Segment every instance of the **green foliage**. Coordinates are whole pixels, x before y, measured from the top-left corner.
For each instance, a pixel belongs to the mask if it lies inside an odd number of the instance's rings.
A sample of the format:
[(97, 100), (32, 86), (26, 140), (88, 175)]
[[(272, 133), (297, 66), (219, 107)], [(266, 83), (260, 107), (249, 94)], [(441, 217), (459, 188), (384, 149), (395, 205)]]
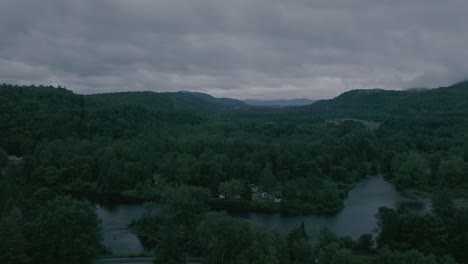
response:
[(388, 244), (392, 243), (398, 234), (399, 218), (398, 214), (393, 209), (381, 207), (376, 215), (376, 220), (379, 234), (377, 238), (377, 246), (380, 248)]
[(468, 182), (464, 176), (467, 171), (467, 166), (465, 162), (462, 158), (458, 157), (451, 157), (451, 158), (441, 161), (439, 167), (439, 173), (441, 178), (444, 182), (448, 183), (448, 185), (453, 187), (462, 185)]
[(395, 252), (384, 250), (379, 256), (377, 263), (388, 264), (455, 264), (456, 262), (450, 257), (446, 256), (438, 258), (433, 255), (424, 255), (416, 250), (413, 249), (405, 252)]
[(322, 208), (323, 209), (319, 211), (325, 211), (328, 209), (332, 212), (343, 207), (343, 201), (341, 197), (339, 192), (338, 187), (335, 183), (331, 182), (325, 182), (322, 186), (319, 192), (318, 198), (319, 204)]
[[(449, 187), (449, 191), (434, 194), (434, 214), (414, 216), (382, 208), (377, 216), (379, 232), (376, 242), (378, 248), (387, 247), (396, 250), (418, 249), (401, 258), (426, 259), (430, 264), (429, 254), (436, 254), (435, 261), (444, 254), (450, 254), (462, 263), (467, 261), (468, 232), (466, 211), (455, 209), (446, 192), (467, 187), (468, 138), (466, 132), (468, 128), (468, 81), (450, 87), (417, 92), (403, 91), (362, 90), (347, 92), (331, 100), (324, 100), (309, 106), (284, 109), (250, 108), (238, 100), (212, 98), (208, 95), (192, 93), (122, 93), (82, 96), (58, 87), (0, 85), (0, 206), (9, 212), (16, 206), (29, 217), (15, 223), (8, 214), (2, 216), (3, 230), (11, 239), (2, 240), (1, 248), (18, 248), (17, 261), (50, 262), (47, 255), (57, 244), (56, 260), (70, 263), (91, 258), (94, 241), (68, 252), (55, 233), (63, 236), (67, 243), (93, 239), (97, 224), (91, 211), (80, 202), (63, 197), (43, 205), (58, 190), (83, 189), (100, 192), (125, 193), (160, 199), (165, 202), (164, 217), (149, 217), (134, 228), (146, 232), (148, 240), (159, 248), (158, 258), (164, 263), (181, 263), (185, 254), (208, 253), (211, 246), (216, 253), (209, 258), (218, 261), (224, 250), (211, 244), (197, 244), (202, 233), (204, 242), (230, 243), (217, 235), (218, 231), (234, 238), (241, 234), (247, 243), (237, 251), (225, 251), (239, 263), (269, 263), (308, 262), (308, 242), (298, 229), (286, 239), (224, 216), (207, 215), (209, 202), (217, 192), (234, 197), (241, 194), (242, 199), (234, 199), (238, 207), (259, 209), (268, 211), (329, 213), (341, 210), (346, 192), (355, 182), (367, 175), (382, 172), (401, 189), (431, 193), (443, 186)], [(346, 263), (353, 260), (354, 251), (371, 253), (371, 237), (365, 235), (356, 241), (323, 232), (314, 251), (316, 258), (320, 252), (322, 263)], [(256, 199), (245, 186), (255, 184), (271, 194), (283, 197), (281, 204)], [(71, 226), (75, 221), (87, 223), (88, 229), (81, 226), (69, 230), (84, 233), (74, 237), (57, 227), (63, 224)], [(7, 154), (24, 157), (23, 161), (15, 164), (6, 160)], [(234, 230), (222, 230), (221, 222), (235, 225)], [(210, 230), (207, 218), (221, 224)], [(84, 252), (82, 257), (74, 257), (77, 251)], [(11, 263), (11, 255), (1, 255)], [(26, 247), (26, 258), (22, 253)]]
[(157, 261), (160, 263), (178, 263), (182, 262), (186, 254), (198, 248), (194, 245), (197, 236), (196, 227), (202, 215), (208, 212), (208, 202), (210, 198), (210, 191), (204, 188), (188, 186), (182, 186), (173, 188), (166, 188), (161, 195), (164, 202), (163, 210), (156, 215), (151, 212), (151, 207), (150, 205), (148, 211), (143, 217), (132, 224), (133, 229), (142, 237), (146, 245), (157, 247)]
[(466, 250), (468, 247), (468, 210), (457, 210), (452, 218), (448, 219), (450, 224), (447, 227), (449, 231), (449, 250), (452, 256), (461, 263), (468, 263), (468, 251)]
[(209, 213), (204, 216), (197, 229), (199, 239), (200, 243), (204, 246), (208, 254), (206, 263), (259, 263), (287, 263), (280, 251), (285, 250), (281, 248), (284, 243), (277, 237), (252, 225), (246, 221), (230, 217), (220, 213)]
[(4, 167), (6, 165), (7, 161), (8, 154), (1, 148), (0, 149), (0, 168)]
[(451, 195), (449, 190), (444, 188), (445, 189), (440, 189), (434, 193), (433, 197), (432, 198), (432, 209), (434, 213), (434, 214), (438, 215), (441, 219), (446, 220), (454, 216), (456, 210), (453, 203), (453, 199)]
[(399, 158), (405, 160), (400, 164), (395, 165), (396, 169), (395, 174), (396, 183), (400, 186), (405, 187), (412, 187), (420, 185), (424, 185), (428, 183), (430, 173), (430, 169), (426, 160), (419, 153), (411, 152)]
[(232, 180), (225, 182), (219, 184), (218, 190), (219, 194), (225, 195), (226, 198), (234, 198), (239, 197), (239, 199), (242, 192), (242, 188), (241, 184), (238, 180), (232, 179)]
[(172, 264), (183, 263), (185, 254), (181, 250), (179, 247), (181, 246), (180, 238), (173, 234), (177, 234), (181, 231), (175, 228), (170, 226), (166, 226), (165, 228), (161, 228), (157, 234), (158, 238), (159, 251), (156, 257), (155, 263), (165, 263)]
[(399, 214), (392, 209), (384, 208), (380, 208), (377, 217), (377, 222), (380, 233), (377, 239), (378, 247), (382, 247), (386, 245), (396, 249), (417, 249), (426, 254), (432, 253), (439, 255), (443, 254), (447, 252), (448, 235), (448, 230), (440, 218), (432, 214), (421, 215)]
[[(461, 263), (466, 263), (468, 260), (466, 249), (468, 245), (468, 210), (453, 208), (450, 197), (443, 190), (434, 197), (435, 204), (434, 211), (435, 214), (431, 213), (423, 215), (414, 215), (403, 212), (399, 213), (391, 209), (385, 208), (380, 208), (377, 217), (379, 232), (377, 239), (377, 244), (380, 249), (386, 247), (393, 250), (406, 251), (413, 249), (418, 251), (425, 255), (434, 255), (438, 257), (449, 255)], [(441, 201), (448, 201), (447, 205), (442, 204)]]
[(443, 87), (418, 91), (391, 91), (378, 89), (362, 90), (354, 90), (346, 92), (333, 99), (319, 101), (309, 106), (292, 108), (282, 114), (302, 118), (306, 115), (311, 116), (319, 116), (323, 118), (353, 118), (369, 120), (382, 120), (390, 117), (394, 119), (413, 119), (418, 118), (419, 120), (428, 119), (447, 118), (454, 117), (458, 118), (460, 113), (466, 113), (467, 104), (465, 103), (468, 98), (467, 90), (468, 82), (465, 81), (448, 87)]
[(89, 202), (72, 199), (71, 197), (59, 197), (49, 202), (37, 210), (37, 215), (28, 227), (28, 237), (30, 235), (32, 256), (34, 263), (91, 263), (97, 254), (100, 247), (100, 239), (99, 222), (94, 207), (89, 204)]
[(356, 253), (352, 252), (357, 248), (356, 242), (352, 239), (348, 237), (338, 237), (332, 232), (327, 228), (323, 228), (320, 232), (317, 242), (314, 247), (314, 253), (317, 263), (329, 264), (350, 263), (360, 263), (356, 258)]
[(273, 176), (272, 165), (269, 163), (267, 163), (262, 171), (260, 181), (261, 185), (265, 191), (269, 192), (274, 190), (274, 189), (276, 185), (276, 179), (274, 175)]
[(179, 153), (168, 153), (162, 159), (160, 168), (160, 172), (168, 182), (172, 182), (178, 184), (185, 184), (189, 183), (193, 176), (196, 175), (196, 171), (198, 171), (198, 166), (197, 159), (193, 155), (189, 154)]
[(25, 236), (24, 238), (23, 229), (24, 221), (21, 214), (20, 210), (18, 208), (14, 208), (9, 213), (4, 215), (0, 217), (0, 263), (11, 264), (29, 263), (29, 258), (26, 253), (27, 246)]
[[(143, 196), (159, 196), (153, 187), (166, 185), (175, 186), (188, 185), (205, 187), (216, 193), (220, 184), (232, 180), (240, 181), (242, 185), (255, 184), (273, 195), (283, 197), (282, 211), (333, 213), (341, 208), (345, 185), (333, 183), (352, 183), (370, 171), (370, 164), (379, 164), (376, 133), (369, 130), (358, 121), (349, 121), (333, 124), (319, 121), (305, 122), (282, 117), (269, 123), (269, 118), (255, 120), (256, 110), (244, 107), (244, 103), (234, 100), (213, 98), (206, 95), (187, 93), (164, 94), (148, 93), (123, 93), (83, 96), (74, 94), (66, 90), (50, 87), (1, 85), (0, 96), (5, 111), (0, 111), (1, 128), (0, 137), (0, 146), (9, 153), (21, 156), (29, 153), (32, 162), (24, 174), (24, 179), (30, 183), (57, 189), (83, 189), (90, 191), (118, 193), (125, 192)], [(253, 207), (268, 207), (272, 210), (279, 206), (257, 204)], [(242, 198), (250, 200), (250, 196), (244, 187)]]
[(320, 264), (350, 264), (354, 263), (351, 258), (352, 254), (351, 250), (346, 248), (340, 248), (338, 244), (336, 243), (332, 243), (322, 248), (321, 248), (317, 259), (317, 263)]
[(310, 242), (309, 241), (309, 237), (306, 232), (303, 221), (298, 228), (292, 230), (288, 235), (286, 239), (288, 244), (288, 251), (291, 263), (309, 263), (313, 261), (313, 254)]
[(171, 222), (182, 223), (188, 223), (192, 221), (196, 216), (208, 211), (208, 202), (211, 196), (210, 191), (204, 188), (200, 187), (184, 186), (174, 188), (168, 188), (164, 191), (163, 196), (163, 200), (166, 206), (168, 216), (171, 220)]
[(373, 250), (374, 242), (372, 234), (362, 234), (357, 240), (357, 249), (362, 250), (360, 251), (370, 252)]

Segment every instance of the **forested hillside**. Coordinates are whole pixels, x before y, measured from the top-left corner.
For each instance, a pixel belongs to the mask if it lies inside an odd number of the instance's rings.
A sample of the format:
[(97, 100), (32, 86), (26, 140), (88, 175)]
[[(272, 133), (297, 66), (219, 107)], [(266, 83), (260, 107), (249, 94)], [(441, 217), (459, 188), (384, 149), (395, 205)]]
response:
[(120, 93), (114, 93), (90, 95), (86, 96), (86, 100), (98, 104), (128, 105), (129, 104), (142, 106), (152, 110), (169, 111), (193, 111), (208, 114), (220, 114), (230, 110), (248, 109), (250, 107), (243, 102), (238, 100), (226, 98), (215, 98), (210, 95), (201, 93), (187, 92), (159, 93), (151, 92), (124, 92)]
[(292, 112), (300, 113), (310, 115), (315, 115), (326, 118), (337, 117), (341, 118), (346, 117), (351, 117), (382, 120), (386, 120), (390, 118), (403, 118), (414, 119), (418, 118), (431, 119), (449, 116), (462, 118), (466, 118), (468, 111), (468, 81), (456, 84), (452, 86), (432, 89), (421, 89), (402, 91), (393, 91), (377, 89), (363, 90), (354, 90), (344, 93), (333, 99), (320, 101), (308, 106), (292, 109)]
[[(354, 247), (324, 232), (324, 240), (315, 253), (307, 249), (307, 237), (300, 228), (286, 240), (279, 235), (253, 229), (248, 224), (217, 213), (209, 213), (209, 209), (230, 209), (293, 213), (331, 213), (340, 210), (347, 192), (356, 181), (368, 175), (383, 173), (403, 191), (422, 197), (430, 197), (434, 190), (447, 189), (457, 197), (466, 196), (468, 188), (468, 82), (449, 87), (417, 91), (354, 90), (330, 100), (320, 101), (307, 106), (278, 109), (251, 108), (239, 100), (214, 98), (206, 94), (134, 92), (92, 95), (79, 95), (63, 88), (36, 86), (17, 86), (2, 84), (0, 88), (0, 203), (3, 223), (9, 228), (0, 229), (0, 238), (7, 234), (15, 240), (0, 241), (0, 246), (15, 248), (20, 262), (51, 263), (48, 254), (35, 254), (40, 246), (36, 243), (47, 234), (36, 231), (53, 232), (62, 221), (53, 215), (67, 215), (78, 220), (66, 224), (79, 226), (97, 221), (88, 203), (62, 196), (75, 191), (120, 194), (152, 200), (161, 200), (168, 205), (164, 219), (143, 219), (136, 227), (152, 233), (148, 240), (156, 238), (158, 247), (163, 248), (160, 259), (167, 263), (178, 263), (183, 253), (171, 251), (195, 239), (201, 243), (187, 247), (185, 252), (207, 255), (215, 263), (219, 253), (241, 258), (240, 262), (253, 259), (261, 251), (266, 259), (270, 253), (283, 263), (306, 263), (321, 250), (329, 253), (352, 254), (353, 250), (373, 251), (364, 245)], [(457, 246), (450, 243), (452, 237), (464, 246), (468, 239), (466, 215), (453, 209), (446, 215), (440, 212), (435, 216), (446, 231), (442, 246), (438, 244), (399, 247), (394, 244), (416, 243), (414, 238), (392, 236), (379, 238), (378, 246), (403, 251), (415, 248), (420, 250), (409, 257), (435, 254), (434, 261), (442, 261), (442, 257), (448, 254), (465, 264), (466, 257)], [(232, 238), (236, 242), (237, 231), (222, 229), (226, 225), (236, 226), (244, 236), (247, 255), (237, 255), (235, 251), (224, 252), (222, 248), (210, 248), (215, 240)], [(400, 219), (402, 228), (412, 228), (406, 215), (396, 216), (395, 212), (381, 211), (381, 228), (387, 227), (387, 216)], [(98, 251), (77, 246), (76, 252), (86, 252), (77, 261), (90, 259)], [(95, 229), (84, 228), (87, 235), (83, 240), (93, 244), (98, 236)], [(73, 210), (66, 207), (87, 212), (81, 223)], [(169, 234), (178, 229), (183, 230), (174, 240)], [(267, 244), (255, 245), (252, 241), (258, 240)], [(433, 221), (410, 218), (417, 225), (418, 221)], [(226, 237), (216, 237), (226, 231)], [(282, 247), (289, 251), (280, 254)], [(41, 253), (50, 247), (43, 246)], [(43, 210), (53, 212), (48, 216)]]

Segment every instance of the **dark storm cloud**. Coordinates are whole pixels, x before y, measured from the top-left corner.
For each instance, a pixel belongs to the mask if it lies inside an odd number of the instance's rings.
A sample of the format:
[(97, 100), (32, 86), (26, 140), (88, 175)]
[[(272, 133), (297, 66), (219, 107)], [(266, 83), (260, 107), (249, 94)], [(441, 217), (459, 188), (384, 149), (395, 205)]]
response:
[(284, 98), (299, 97), (322, 98), (331, 97), (349, 89), (362, 88), (402, 88), (446, 85), (468, 78), (467, 62), (468, 24), (468, 1), (399, 0), (391, 1), (359, 0), (351, 1), (326, 0), (320, 1), (246, 0), (227, 1), (215, 0), (97, 0), (81, 1), (45, 0), (41, 1), (3, 0), (0, 5), (0, 82), (16, 83), (59, 84), (80, 93), (90, 93), (135, 90), (167, 91), (188, 90), (207, 92), (217, 96), (244, 98)]

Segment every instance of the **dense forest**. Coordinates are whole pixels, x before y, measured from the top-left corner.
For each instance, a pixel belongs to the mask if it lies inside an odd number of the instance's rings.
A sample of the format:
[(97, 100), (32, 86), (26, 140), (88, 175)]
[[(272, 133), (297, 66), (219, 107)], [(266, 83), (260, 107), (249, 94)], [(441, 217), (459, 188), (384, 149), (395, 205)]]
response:
[[(170, 93), (135, 92), (91, 95), (79, 95), (60, 87), (0, 85), (0, 263), (87, 263), (103, 251), (99, 244), (99, 221), (90, 202), (68, 196), (74, 192), (112, 193), (165, 203), (163, 216), (149, 212), (132, 226), (145, 242), (157, 248), (157, 263), (182, 263), (187, 255), (203, 256), (210, 263), (468, 263), (468, 214), (466, 210), (453, 206), (453, 198), (468, 197), (468, 81), (448, 87), (412, 91), (354, 90), (334, 98), (299, 107), (275, 108), (249, 106), (241, 101), (188, 92)], [(428, 197), (433, 199), (433, 211), (426, 215), (411, 215), (402, 208), (398, 210), (383, 208), (376, 215), (379, 231), (375, 236), (365, 234), (357, 240), (337, 237), (327, 229), (313, 243), (302, 225), (286, 236), (265, 230), (250, 223), (224, 214), (221, 210), (250, 210), (271, 212), (324, 214), (337, 212), (341, 209), (348, 190), (361, 178), (382, 173), (399, 189), (414, 197)]]

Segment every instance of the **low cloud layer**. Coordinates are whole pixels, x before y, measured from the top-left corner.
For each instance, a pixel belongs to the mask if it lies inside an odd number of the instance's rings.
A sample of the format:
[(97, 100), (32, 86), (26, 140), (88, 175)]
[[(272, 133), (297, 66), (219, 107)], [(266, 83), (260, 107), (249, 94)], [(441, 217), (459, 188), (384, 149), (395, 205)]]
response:
[(365, 88), (401, 89), (416, 87), (434, 87), (448, 85), (468, 78), (468, 32), (466, 28), (468, 24), (468, 1), (402, 0), (386, 1), (364, 0), (347, 1), (343, 0), (297, 1), (271, 0), (125, 0), (43, 0), (39, 1), (3, 0), (0, 5), (0, 82), (23, 84), (43, 84), (62, 85), (78, 93), (101, 93), (105, 92), (147, 90), (159, 92), (185, 90), (206, 92), (216, 96), (240, 98), (291, 98), (304, 97), (318, 99), (332, 97), (350, 89)]

